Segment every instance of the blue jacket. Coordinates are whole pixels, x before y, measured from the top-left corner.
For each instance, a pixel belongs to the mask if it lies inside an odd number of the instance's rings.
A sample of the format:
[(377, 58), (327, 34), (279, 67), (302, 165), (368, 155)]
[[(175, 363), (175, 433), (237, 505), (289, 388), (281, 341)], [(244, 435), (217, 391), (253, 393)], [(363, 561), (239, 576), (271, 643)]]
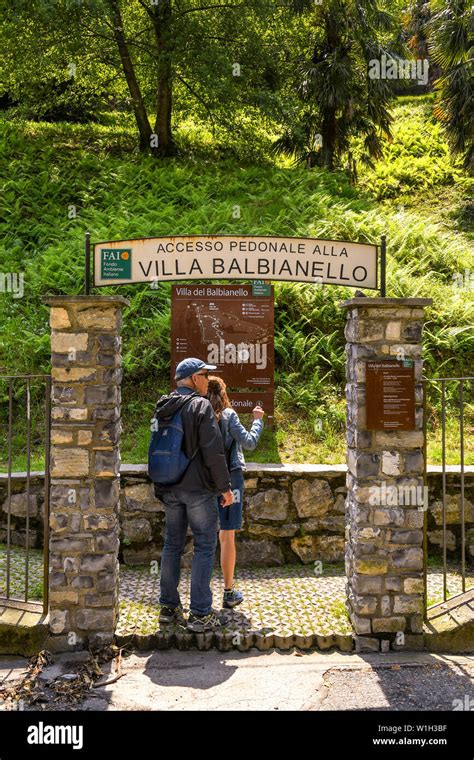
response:
[(225, 452), (228, 457), (228, 471), (240, 468), (246, 470), (245, 461), (242, 449), (253, 450), (255, 449), (261, 434), (263, 430), (264, 424), (262, 420), (254, 420), (249, 432), (241, 423), (237, 414), (234, 410), (228, 408), (223, 410), (219, 424), (223, 439)]

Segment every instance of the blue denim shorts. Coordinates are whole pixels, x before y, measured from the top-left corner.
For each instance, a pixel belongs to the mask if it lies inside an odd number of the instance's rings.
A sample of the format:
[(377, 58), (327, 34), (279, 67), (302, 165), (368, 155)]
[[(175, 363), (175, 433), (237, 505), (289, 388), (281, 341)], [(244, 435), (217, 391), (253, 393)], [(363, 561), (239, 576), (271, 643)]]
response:
[(244, 479), (242, 469), (231, 470), (231, 484), (234, 495), (234, 502), (228, 507), (221, 507), (220, 502), (221, 498), (219, 495), (219, 516), (220, 530), (240, 530), (242, 526), (243, 496), (244, 486)]

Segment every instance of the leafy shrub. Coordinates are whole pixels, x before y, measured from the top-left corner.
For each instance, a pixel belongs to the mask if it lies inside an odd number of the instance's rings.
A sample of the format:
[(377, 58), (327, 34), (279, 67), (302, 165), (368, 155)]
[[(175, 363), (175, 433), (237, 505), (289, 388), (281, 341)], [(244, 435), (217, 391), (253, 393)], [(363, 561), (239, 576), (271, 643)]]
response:
[[(430, 198), (436, 208), (440, 181), (457, 194), (469, 192), (469, 185), (450, 158), (438, 128), (430, 121), (430, 98), (414, 101), (403, 99), (396, 112), (395, 137), (382, 161), (362, 175), (359, 188), (350, 184), (344, 173), (266, 165), (264, 128), (255, 144), (263, 162), (257, 166), (229, 159), (215, 161), (221, 150), (220, 137), (188, 121), (180, 127), (197, 152), (189, 160), (159, 161), (136, 152), (133, 126), (127, 116), (104, 117), (101, 124), (54, 124), (6, 119), (0, 122), (0, 165), (2, 189), (0, 261), (2, 272), (24, 272), (26, 292), (21, 300), (0, 293), (0, 372), (48, 372), (50, 359), (49, 309), (40, 300), (47, 294), (83, 293), (85, 230), (96, 240), (185, 233), (291, 235), (377, 242), (384, 233), (388, 240), (387, 295), (432, 297), (435, 305), (428, 310), (424, 338), (426, 375), (472, 373), (473, 315), (471, 291), (454, 286), (454, 276), (472, 267), (468, 237), (453, 226), (441, 223), (435, 209), (418, 208)], [(278, 456), (278, 447), (321, 444), (337, 452), (344, 423), (345, 347), (344, 330), (345, 316), (338, 303), (354, 294), (352, 289), (280, 282), (275, 284), (276, 416), (281, 440), (275, 435), (264, 438), (272, 457)], [(171, 284), (164, 283), (155, 289), (146, 284), (119, 288), (132, 304), (124, 313), (123, 346), (124, 381), (123, 404), (125, 452), (145, 458), (149, 418), (156, 397), (169, 388)], [(409, 191), (412, 205), (402, 208), (393, 202), (378, 202), (373, 196), (405, 200)], [(5, 419), (5, 399), (1, 399), (0, 417)], [(116, 288), (103, 288), (101, 294), (117, 293)], [(234, 206), (240, 206), (240, 218), (233, 218)], [(249, 127), (243, 119), (242, 134)]]

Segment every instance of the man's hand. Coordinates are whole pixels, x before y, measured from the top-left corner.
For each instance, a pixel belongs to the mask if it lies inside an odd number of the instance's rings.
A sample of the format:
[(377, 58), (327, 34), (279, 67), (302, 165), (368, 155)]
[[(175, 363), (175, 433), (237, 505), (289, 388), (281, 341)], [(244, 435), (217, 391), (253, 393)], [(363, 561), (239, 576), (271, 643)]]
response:
[(260, 419), (262, 419), (265, 413), (261, 406), (258, 405), (254, 407), (253, 412), (253, 416), (255, 420)]
[(229, 490), (221, 495), (221, 506), (223, 507), (227, 507), (229, 506), (233, 503), (234, 499), (232, 490)]

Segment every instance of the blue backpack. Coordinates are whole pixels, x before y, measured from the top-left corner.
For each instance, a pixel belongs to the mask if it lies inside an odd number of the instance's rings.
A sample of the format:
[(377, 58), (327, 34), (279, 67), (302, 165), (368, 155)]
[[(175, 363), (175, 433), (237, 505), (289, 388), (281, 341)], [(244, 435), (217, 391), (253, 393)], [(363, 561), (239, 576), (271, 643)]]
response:
[[(197, 448), (191, 458), (187, 457), (183, 449), (184, 430), (181, 415), (184, 405), (171, 416), (159, 419), (155, 416), (152, 421), (152, 432), (148, 454), (148, 474), (153, 482), (163, 485), (171, 485), (177, 483), (184, 474), (191, 461), (197, 453)], [(194, 398), (195, 394), (189, 398)]]

